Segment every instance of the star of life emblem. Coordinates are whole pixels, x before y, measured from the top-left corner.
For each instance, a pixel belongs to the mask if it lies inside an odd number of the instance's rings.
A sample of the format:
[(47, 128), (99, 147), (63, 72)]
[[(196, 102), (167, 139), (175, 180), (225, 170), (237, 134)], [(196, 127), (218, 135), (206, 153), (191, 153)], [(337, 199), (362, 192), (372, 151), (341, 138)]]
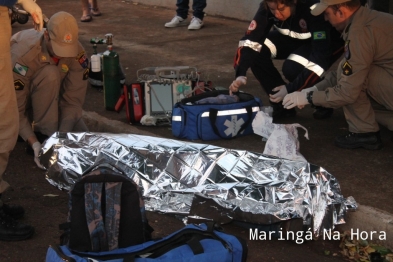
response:
[(245, 122), (242, 118), (238, 119), (237, 116), (238, 115), (233, 115), (232, 114), (230, 122), (228, 119), (224, 122), (224, 126), (225, 126), (228, 128), (223, 132), (227, 135), (225, 136), (229, 136), (233, 137), (236, 136), (241, 127), (244, 123)]

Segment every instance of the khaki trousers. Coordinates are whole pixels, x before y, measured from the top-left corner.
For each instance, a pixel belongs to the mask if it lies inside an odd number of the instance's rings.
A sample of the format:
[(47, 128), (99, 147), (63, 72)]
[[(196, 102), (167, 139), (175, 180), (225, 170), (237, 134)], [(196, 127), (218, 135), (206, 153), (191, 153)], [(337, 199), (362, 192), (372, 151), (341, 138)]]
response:
[(2, 179), (4, 173), (7, 166), (10, 152), (14, 147), (18, 136), (19, 124), (18, 110), (13, 80), (11, 58), (10, 49), (11, 27), (10, 16), (9, 18), (8, 8), (4, 6), (0, 6), (0, 82), (0, 193), (4, 192), (10, 185)]
[(359, 95), (356, 101), (352, 104), (347, 105), (343, 107), (344, 113), (349, 127), (349, 131), (357, 133), (371, 132), (375, 132), (379, 130), (378, 123), (386, 127), (393, 132), (393, 77), (384, 68), (377, 66), (371, 66), (368, 77), (365, 84), (365, 88)]

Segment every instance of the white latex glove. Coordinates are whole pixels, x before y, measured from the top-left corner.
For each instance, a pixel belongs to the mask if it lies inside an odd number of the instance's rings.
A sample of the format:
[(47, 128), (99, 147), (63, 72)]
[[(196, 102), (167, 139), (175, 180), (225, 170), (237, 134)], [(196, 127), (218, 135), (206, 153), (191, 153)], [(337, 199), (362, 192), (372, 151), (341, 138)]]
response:
[(41, 165), (39, 158), (39, 153), (41, 149), (41, 143), (37, 141), (38, 142), (36, 142), (32, 144), (32, 148), (34, 151), (34, 160), (38, 167), (42, 169), (45, 169), (43, 165)]
[(31, 16), (34, 22), (34, 27), (37, 31), (41, 31), (43, 27), (43, 17), (41, 8), (35, 3), (35, 0), (18, 0), (17, 3), (21, 5), (25, 11), (29, 13)]
[(277, 103), (282, 101), (283, 99), (288, 93), (285, 85), (280, 85), (282, 86), (275, 87), (272, 91), (278, 92), (277, 93), (269, 95), (270, 99), (270, 101)]
[(244, 76), (238, 76), (232, 83), (229, 88), (230, 94), (231, 96), (233, 93), (234, 92), (238, 92), (239, 89), (241, 85), (246, 85), (247, 81), (247, 78)]
[(311, 91), (318, 91), (318, 88), (315, 86), (311, 86), (313, 87), (306, 88), (300, 91), (305, 93), (306, 93), (306, 94)]
[(294, 92), (289, 94), (288, 93), (285, 97), (284, 96), (283, 105), (285, 109), (290, 109), (295, 107), (296, 106), (301, 109), (306, 105), (310, 103), (307, 100), (307, 93), (303, 92)]

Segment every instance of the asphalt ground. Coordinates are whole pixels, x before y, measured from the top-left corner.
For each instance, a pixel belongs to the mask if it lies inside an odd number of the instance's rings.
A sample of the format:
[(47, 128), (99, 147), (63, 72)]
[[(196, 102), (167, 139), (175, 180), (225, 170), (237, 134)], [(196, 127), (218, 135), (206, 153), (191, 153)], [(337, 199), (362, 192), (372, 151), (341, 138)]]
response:
[[(139, 5), (134, 4), (130, 1), (111, 0), (99, 0), (99, 6), (103, 15), (86, 24), (79, 22), (80, 30), (79, 39), (91, 56), (93, 49), (88, 40), (95, 37), (103, 38), (106, 33), (113, 33), (114, 50), (118, 53), (126, 75), (126, 83), (134, 83), (137, 79), (137, 70), (147, 67), (158, 66), (192, 66), (198, 68), (203, 79), (211, 80), (214, 86), (228, 87), (234, 78), (233, 61), (239, 39), (248, 27), (249, 22), (206, 15), (204, 28), (197, 31), (190, 31), (185, 27), (166, 29), (163, 25), (173, 17), (175, 4), (167, 8)], [(360, 206), (359, 211), (347, 215), (347, 224), (337, 229), (384, 230), (392, 233), (393, 193), (393, 151), (392, 132), (381, 126), (381, 136), (385, 147), (377, 151), (340, 149), (334, 146), (334, 137), (348, 132), (347, 125), (341, 108), (336, 110), (331, 118), (324, 120), (315, 120), (312, 116), (313, 109), (308, 107), (302, 110), (298, 110), (295, 118), (283, 120), (282, 123), (299, 123), (308, 129), (310, 140), (305, 140), (303, 131), (299, 131), (300, 151), (309, 162), (322, 167), (338, 179), (344, 196), (353, 196)], [(46, 182), (44, 172), (35, 167), (32, 157), (24, 153), (24, 143), (18, 143), (12, 154), (5, 178), (14, 187), (5, 196), (6, 201), (21, 204), (27, 209), (27, 215), (24, 221), (35, 226), (36, 234), (31, 240), (16, 242), (0, 242), (0, 261), (43, 261), (48, 244), (56, 244), (61, 233), (56, 226), (65, 221), (67, 210), (67, 193), (59, 190)], [(248, 261), (342, 261), (343, 257), (339, 254), (338, 241), (329, 241), (320, 239), (299, 245), (291, 241), (248, 241), (249, 249)], [(124, 110), (119, 113), (105, 110), (102, 90), (97, 89), (89, 86), (84, 106), (85, 116), (91, 131), (138, 134), (174, 138), (169, 127), (154, 127), (128, 124)], [(263, 152), (265, 143), (257, 134), (231, 140), (208, 141), (215, 146), (259, 152)], [(79, 0), (38, 0), (39, 4), (48, 17), (59, 11), (66, 11), (74, 15), (78, 22), (82, 13)], [(149, 213), (149, 217), (157, 236), (163, 236), (182, 226), (178, 219), (163, 214)], [(249, 71), (247, 86), (242, 90), (261, 98), (264, 104), (268, 106), (268, 98)], [(224, 229), (249, 240), (247, 230), (229, 224)], [(17, 23), (13, 24), (13, 32), (32, 27), (30, 23), (23, 25)], [(391, 246), (393, 235), (388, 235), (383, 244)], [(104, 51), (105, 47), (99, 45), (98, 52)]]

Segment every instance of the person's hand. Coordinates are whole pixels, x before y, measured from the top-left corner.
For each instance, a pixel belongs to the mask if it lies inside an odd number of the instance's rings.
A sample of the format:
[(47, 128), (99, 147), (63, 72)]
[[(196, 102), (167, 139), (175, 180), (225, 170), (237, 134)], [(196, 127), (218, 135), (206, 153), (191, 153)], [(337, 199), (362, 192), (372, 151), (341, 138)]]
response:
[(290, 109), (295, 107), (296, 106), (300, 109), (304, 108), (305, 105), (309, 104), (308, 100), (307, 102), (307, 93), (303, 92), (294, 92), (289, 94), (288, 94), (284, 97), (283, 104), (284, 108), (286, 109)]
[(288, 93), (285, 85), (281, 85), (281, 86), (276, 87), (271, 91), (275, 91), (276, 92), (275, 94), (271, 94), (269, 95), (270, 99), (270, 101), (277, 103), (282, 101), (286, 94), (287, 95)]
[(245, 76), (238, 76), (232, 83), (229, 88), (230, 94), (231, 95), (236, 92), (238, 92), (239, 89), (241, 85), (246, 85), (247, 79)]
[(311, 86), (313, 87), (306, 88), (301, 90), (301, 92), (306, 93), (306, 94), (311, 91), (318, 91), (318, 88), (315, 86)]
[(32, 144), (32, 148), (34, 152), (34, 160), (38, 167), (42, 169), (44, 169), (46, 168), (42, 165), (41, 164), (39, 159), (39, 155), (41, 148), (42, 147), (40, 142), (36, 142)]
[(34, 22), (34, 27), (37, 31), (41, 31), (43, 27), (43, 17), (41, 8), (35, 3), (35, 0), (18, 0), (17, 3), (21, 5), (24, 9), (24, 10), (30, 14)]

